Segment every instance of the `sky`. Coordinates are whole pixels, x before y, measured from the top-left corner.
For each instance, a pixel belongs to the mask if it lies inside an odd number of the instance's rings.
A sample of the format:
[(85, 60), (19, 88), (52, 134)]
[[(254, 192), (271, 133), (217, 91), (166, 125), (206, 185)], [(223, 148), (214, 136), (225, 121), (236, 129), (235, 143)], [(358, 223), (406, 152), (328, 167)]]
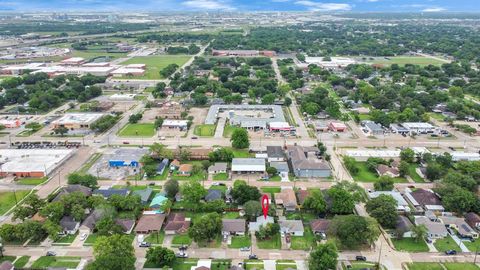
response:
[(480, 12), (480, 0), (141, 0), (137, 1), (129, 0), (0, 0), (0, 10), (17, 11), (79, 11), (84, 10), (107, 11), (241, 11), (316, 11), (329, 13), (336, 12)]

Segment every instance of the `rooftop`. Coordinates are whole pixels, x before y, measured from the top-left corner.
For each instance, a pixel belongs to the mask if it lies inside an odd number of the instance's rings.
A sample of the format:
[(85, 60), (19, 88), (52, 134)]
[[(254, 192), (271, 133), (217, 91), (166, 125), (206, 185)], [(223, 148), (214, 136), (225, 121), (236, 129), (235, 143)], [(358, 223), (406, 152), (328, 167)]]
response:
[(89, 124), (94, 122), (104, 115), (100, 113), (68, 113), (63, 116), (59, 119), (52, 122), (52, 123), (57, 125), (74, 124)]
[(0, 167), (2, 172), (14, 173), (17, 172), (45, 172), (48, 174), (59, 166), (68, 157), (73, 154), (74, 150), (68, 149), (0, 149)]

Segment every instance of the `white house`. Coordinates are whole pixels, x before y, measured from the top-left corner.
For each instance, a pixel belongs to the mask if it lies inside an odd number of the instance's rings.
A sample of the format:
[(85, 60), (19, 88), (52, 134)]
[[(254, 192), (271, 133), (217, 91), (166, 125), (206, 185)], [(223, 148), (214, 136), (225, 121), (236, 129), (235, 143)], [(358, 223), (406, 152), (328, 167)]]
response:
[(237, 173), (264, 173), (266, 170), (266, 164), (264, 159), (248, 158), (234, 158), (232, 161), (232, 169), (231, 167), (232, 172)]

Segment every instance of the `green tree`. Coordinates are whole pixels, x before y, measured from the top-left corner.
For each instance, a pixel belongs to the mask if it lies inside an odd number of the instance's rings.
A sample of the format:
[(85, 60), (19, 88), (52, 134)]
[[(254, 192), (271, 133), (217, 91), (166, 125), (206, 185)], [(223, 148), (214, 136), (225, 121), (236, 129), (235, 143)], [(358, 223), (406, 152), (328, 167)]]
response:
[(164, 189), (166, 193), (169, 198), (173, 199), (180, 189), (178, 181), (173, 179), (171, 179), (167, 181), (164, 186)]
[(353, 197), (349, 192), (344, 189), (334, 186), (327, 191), (327, 194), (331, 200), (331, 205), (329, 211), (334, 214), (350, 214), (353, 212), (355, 203)]
[(273, 104), (275, 101), (275, 95), (271, 93), (268, 94), (262, 97), (262, 104), (266, 105), (271, 104)]
[(394, 186), (394, 179), (388, 176), (382, 176), (378, 178), (378, 179), (374, 184), (374, 189), (377, 191), (389, 191), (393, 190)]
[(334, 243), (328, 242), (330, 243), (322, 244), (318, 245), (310, 254), (308, 260), (308, 268), (311, 270), (329, 270), (336, 269), (337, 267), (338, 252), (336, 247)]
[(235, 182), (233, 189), (232, 188), (231, 194), (235, 202), (236, 202), (240, 205), (244, 204), (248, 201), (256, 201), (260, 200), (261, 194), (258, 188), (254, 186), (250, 186), (248, 185), (244, 182)]
[(135, 263), (136, 259), (132, 242), (130, 237), (125, 235), (113, 235), (108, 237), (104, 236), (98, 237), (93, 247), (93, 253), (95, 257), (95, 261), (88, 265), (86, 269), (89, 270), (135, 270)]
[(58, 240), (60, 238), (59, 233), (62, 232), (62, 227), (58, 224), (50, 220), (46, 220), (44, 224), (42, 226), (43, 228), (49, 236), (49, 238), (53, 240), (54, 241)]
[(77, 184), (88, 187), (93, 189), (97, 187), (98, 182), (97, 181), (97, 177), (94, 176), (89, 174), (72, 173), (68, 175), (68, 184), (74, 185), (72, 184)]
[(58, 201), (56, 202), (52, 202), (47, 204), (40, 212), (41, 215), (55, 222), (59, 222), (62, 217), (63, 217), (65, 212), (64, 205), (62, 202)]
[(269, 175), (272, 176), (277, 174), (277, 169), (274, 167), (268, 167), (267, 170), (266, 170)]
[(305, 200), (302, 206), (305, 209), (310, 210), (317, 214), (325, 213), (327, 209), (327, 205), (324, 197), (322, 192), (319, 190), (313, 190), (310, 194)]
[(329, 227), (329, 230), (332, 235), (336, 236), (339, 241), (344, 248), (353, 249), (357, 248), (362, 245), (366, 244), (370, 245), (377, 239), (380, 234), (380, 229), (379, 231), (378, 225), (375, 220), (366, 218), (361, 216), (353, 215), (336, 215), (333, 219)]
[(232, 147), (239, 149), (243, 149), (248, 148), (250, 144), (248, 134), (249, 133), (245, 130), (247, 129), (239, 128), (235, 128), (233, 132), (230, 140), (232, 143)]
[(223, 147), (221, 147), (209, 153), (209, 160), (213, 162), (231, 162), (234, 156), (233, 151), (230, 149)]
[(207, 193), (207, 190), (203, 187), (199, 181), (192, 180), (182, 186), (182, 192), (183, 200), (184, 200), (188, 203), (194, 204), (198, 204), (199, 203), (201, 199), (205, 197)]
[(220, 215), (216, 213), (210, 213), (203, 216), (189, 228), (189, 235), (195, 242), (200, 243), (209, 242), (216, 238), (216, 237), (220, 235), (222, 227), (222, 220)]
[(389, 195), (384, 194), (372, 199), (366, 203), (366, 209), (369, 214), (378, 221), (379, 224), (386, 228), (393, 229), (396, 225), (398, 217), (397, 208), (397, 203), (395, 199)]
[(250, 200), (252, 201), (247, 201), (244, 205), (244, 209), (246, 217), (250, 220), (254, 220), (254, 219), (262, 214), (262, 206), (260, 202), (256, 200)]
[(412, 149), (408, 148), (404, 148), (406, 149), (401, 150), (400, 155), (401, 160), (406, 162), (409, 163), (413, 163), (415, 160), (415, 153)]
[(175, 261), (176, 257), (175, 258), (175, 253), (171, 250), (167, 248), (159, 246), (157, 247), (153, 247), (148, 249), (147, 251), (146, 258), (148, 263), (152, 263), (156, 265), (154, 266), (158, 268), (164, 268), (162, 267), (167, 266), (171, 267)]
[(411, 228), (412, 234), (416, 242), (423, 241), (424, 237), (427, 235), (428, 231), (428, 230), (424, 224), (420, 224)]
[(66, 134), (67, 134), (69, 130), (67, 128), (59, 126), (59, 127), (54, 128), (53, 131), (56, 134), (61, 136), (62, 137)]

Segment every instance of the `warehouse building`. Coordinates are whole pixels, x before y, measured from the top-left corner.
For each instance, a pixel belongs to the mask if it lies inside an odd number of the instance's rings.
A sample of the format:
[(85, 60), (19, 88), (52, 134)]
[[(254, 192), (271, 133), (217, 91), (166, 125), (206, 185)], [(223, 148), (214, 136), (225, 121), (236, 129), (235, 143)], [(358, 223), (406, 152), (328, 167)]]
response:
[(249, 158), (236, 158), (232, 159), (232, 167), (231, 171), (234, 173), (264, 173), (266, 170), (266, 164), (265, 159)]
[(0, 152), (0, 176), (4, 177), (10, 175), (18, 177), (42, 177), (46, 176), (64, 163), (67, 159), (73, 155), (74, 150), (70, 149), (2, 149)]
[(63, 127), (67, 128), (71, 130), (78, 129), (89, 129), (91, 125), (92, 124), (104, 115), (100, 113), (68, 113), (59, 119), (52, 122), (53, 128), (62, 127)]
[(353, 158), (358, 161), (366, 161), (369, 157), (388, 159), (396, 159), (400, 157), (400, 150), (347, 150), (345, 155)]
[(209, 110), (204, 124), (215, 124), (219, 118), (228, 118), (231, 126), (232, 125), (238, 126), (249, 129), (266, 129), (269, 123), (280, 122), (286, 122), (281, 106), (277, 105), (212, 105)]
[(429, 123), (421, 122), (406, 122), (401, 125), (405, 128), (408, 129), (411, 134), (414, 133), (419, 134), (423, 133), (424, 134), (429, 133), (433, 133), (435, 130), (437, 128)]
[(370, 135), (380, 135), (384, 134), (384, 130), (383, 130), (382, 126), (372, 121), (364, 121), (362, 123), (367, 134), (368, 133)]
[(466, 152), (460, 152), (454, 151), (456, 152), (451, 152), (450, 155), (452, 156), (452, 160), (455, 161), (479, 161), (480, 159), (480, 154), (471, 152), (470, 153)]
[(162, 127), (165, 128), (175, 129), (186, 130), (188, 125), (188, 121), (186, 120), (169, 120), (167, 119), (163, 121)]

